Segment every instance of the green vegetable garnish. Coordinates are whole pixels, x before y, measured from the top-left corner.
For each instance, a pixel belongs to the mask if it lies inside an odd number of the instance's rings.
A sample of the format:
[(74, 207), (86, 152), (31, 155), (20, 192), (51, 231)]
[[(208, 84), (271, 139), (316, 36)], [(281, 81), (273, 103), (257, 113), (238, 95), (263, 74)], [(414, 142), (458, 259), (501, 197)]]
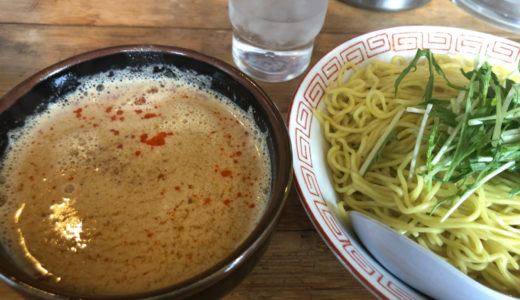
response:
[[(503, 172), (509, 172), (517, 175), (520, 163), (520, 85), (509, 79), (501, 82), (488, 63), (484, 63), (468, 72), (460, 71), (470, 81), (466, 87), (457, 86), (450, 83), (429, 49), (419, 49), (414, 58), (395, 81), (395, 93), (397, 93), (400, 82), (410, 72), (416, 70), (418, 61), (423, 57), (427, 58), (430, 75), (425, 89), (423, 105), (427, 105), (432, 110), (425, 112), (425, 118), (433, 118), (433, 125), (427, 126), (423, 136), (419, 135), (418, 142), (427, 141), (426, 162), (423, 173), (427, 186), (431, 188), (433, 180), (455, 184), (458, 188), (455, 194), (440, 201), (432, 210), (431, 215), (441, 205), (451, 203), (451, 207), (441, 220), (446, 220), (476, 189)], [(441, 100), (432, 98), (434, 82), (436, 73), (451, 87), (461, 91), (457, 99), (447, 99)], [(510, 197), (520, 193), (520, 186), (510, 186)], [(416, 157), (413, 157), (409, 174), (413, 174)], [(520, 62), (518, 66), (520, 72)]]

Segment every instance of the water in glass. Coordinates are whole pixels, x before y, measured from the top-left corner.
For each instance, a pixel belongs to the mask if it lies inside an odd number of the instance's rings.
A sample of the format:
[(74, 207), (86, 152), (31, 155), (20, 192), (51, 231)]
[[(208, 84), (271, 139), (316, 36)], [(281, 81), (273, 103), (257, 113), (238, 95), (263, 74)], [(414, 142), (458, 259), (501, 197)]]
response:
[(286, 81), (298, 76), (306, 69), (309, 64), (315, 38), (323, 25), (327, 9), (328, 0), (229, 0), (229, 14), (233, 29), (233, 58), (236, 64), (242, 71), (255, 78), (265, 81), (275, 82)]

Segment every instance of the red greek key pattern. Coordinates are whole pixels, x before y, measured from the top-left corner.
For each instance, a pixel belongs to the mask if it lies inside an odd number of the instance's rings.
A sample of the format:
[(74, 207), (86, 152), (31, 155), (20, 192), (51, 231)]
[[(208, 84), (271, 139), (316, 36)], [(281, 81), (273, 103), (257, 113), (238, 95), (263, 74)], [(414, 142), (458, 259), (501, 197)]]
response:
[(319, 198), (320, 199), (322, 199), (321, 192), (320, 193), (318, 182), (317, 182), (315, 173), (311, 170), (303, 166), (301, 168), (301, 173), (303, 177), (305, 183), (305, 187), (306, 187), (308, 192), (312, 195)]
[(359, 268), (358, 270), (362, 270), (366, 275), (371, 276), (376, 274), (377, 272), (373, 265), (366, 260), (364, 254), (359, 252), (359, 251), (356, 246), (350, 245), (345, 245), (344, 248), (344, 252), (357, 264)]
[(491, 45), (487, 54), (488, 55), (493, 58), (513, 65), (519, 60), (520, 56), (520, 45), (507, 42), (499, 41), (494, 41)]
[(392, 35), (393, 44), (394, 48), (393, 47), (394, 51), (408, 51), (415, 50), (422, 46), (422, 32), (404, 32), (402, 33), (396, 33)]
[(387, 291), (391, 294), (397, 299), (408, 300), (414, 300), (415, 298), (413, 297), (398, 285), (395, 282), (388, 280), (388, 278), (382, 274), (379, 274), (378, 282), (383, 289)]
[(383, 53), (391, 51), (392, 47), (391, 43), (388, 37), (388, 35), (389, 34), (383, 33), (367, 38), (366, 42), (368, 51), (367, 52), (367, 57), (370, 58)]
[(422, 48), (426, 49), (430, 49), (440, 51), (449, 51), (452, 47), (452, 42), (453, 38), (452, 34), (451, 34), (447, 32), (431, 32), (426, 34), (426, 38), (423, 40), (423, 44)]
[(340, 60), (344, 62), (344, 63), (349, 62), (356, 64), (362, 63), (366, 58), (366, 51), (365, 42), (361, 41), (356, 43), (355, 43), (345, 49), (339, 53), (340, 59)]
[(306, 136), (310, 138), (310, 134), (312, 117), (312, 109), (305, 103), (307, 102), (299, 102), (298, 107), (296, 113), (296, 122), (299, 127)]
[(316, 73), (313, 78), (312, 78), (310, 83), (306, 88), (303, 96), (304, 98), (312, 108), (316, 108), (324, 94), (324, 91), (326, 87), (325, 81), (323, 79), (321, 74), (317, 73)]
[(455, 48), (455, 52), (463, 54), (474, 55), (485, 54), (487, 49), (488, 43), (487, 45), (487, 40), (485, 37), (469, 34), (464, 35), (459, 35), (457, 38)]
[(326, 79), (330, 81), (330, 80), (340, 69), (342, 65), (338, 57), (334, 56), (328, 62), (324, 64), (321, 70)]
[(298, 128), (296, 128), (296, 135), (295, 139), (296, 143), (296, 149), (297, 157), (301, 163), (303, 163), (312, 168), (312, 165), (310, 142), (308, 138), (302, 130)]
[(325, 222), (329, 230), (333, 234), (335, 239), (343, 244), (347, 244), (351, 245), (349, 238), (346, 236), (335, 218), (332, 213), (329, 209), (324, 202), (320, 202), (314, 201), (314, 203), (319, 213)]

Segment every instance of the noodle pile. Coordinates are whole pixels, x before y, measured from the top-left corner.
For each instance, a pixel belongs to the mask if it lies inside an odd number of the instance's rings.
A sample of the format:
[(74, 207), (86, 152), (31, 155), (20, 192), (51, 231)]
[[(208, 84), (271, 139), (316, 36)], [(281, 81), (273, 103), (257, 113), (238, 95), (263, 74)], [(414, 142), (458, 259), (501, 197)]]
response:
[[(408, 177), (415, 144), (423, 115), (405, 111), (396, 124), (397, 138), (389, 141), (379, 159), (374, 162), (363, 177), (359, 170), (377, 142), (396, 114), (404, 108), (417, 105), (423, 101), (424, 90), (429, 76), (428, 66), (424, 60), (419, 63), (416, 72), (411, 72), (401, 81), (397, 95), (395, 95), (394, 83), (408, 63), (401, 57), (395, 56), (390, 63), (374, 61), (366, 67), (358, 69), (350, 65), (344, 65), (336, 81), (329, 86), (324, 97), (325, 111), (316, 110), (315, 114), (322, 126), (330, 147), (327, 153), (327, 160), (332, 172), (333, 186), (340, 196), (339, 211), (348, 221), (348, 211), (353, 210), (365, 213), (387, 224), (437, 254), (468, 275), (496, 290), (516, 296), (520, 296), (520, 196), (508, 197), (511, 186), (518, 185), (520, 178), (516, 178), (508, 173), (499, 175), (479, 188), (468, 198), (442, 223), (442, 218), (450, 208), (451, 202), (435, 207), (439, 202), (455, 193), (457, 187), (452, 184), (435, 181), (428, 189), (419, 167), (424, 166), (427, 148), (424, 139), (416, 162), (417, 168), (410, 181)], [(450, 82), (463, 87), (469, 82), (461, 73), (461, 68), (467, 71), (473, 69), (473, 63), (458, 57), (434, 55)], [(458, 91), (449, 87), (444, 80), (435, 80), (433, 94), (436, 99), (449, 99), (457, 96)], [(343, 74), (347, 67), (353, 67), (356, 71), (345, 83)], [(424, 134), (426, 135), (433, 121), (429, 120)]]

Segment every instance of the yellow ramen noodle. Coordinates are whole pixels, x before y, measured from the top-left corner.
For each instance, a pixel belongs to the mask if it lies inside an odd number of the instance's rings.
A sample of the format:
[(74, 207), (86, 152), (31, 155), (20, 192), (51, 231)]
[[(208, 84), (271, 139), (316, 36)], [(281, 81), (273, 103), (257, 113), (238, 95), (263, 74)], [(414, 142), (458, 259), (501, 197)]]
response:
[[(423, 115), (405, 112), (396, 124), (397, 140), (388, 142), (380, 160), (375, 161), (363, 177), (359, 171), (374, 146), (397, 112), (403, 109), (423, 102), (424, 91), (429, 75), (427, 61), (420, 62), (416, 71), (408, 74), (399, 85), (399, 93), (395, 96), (394, 84), (399, 75), (408, 64), (402, 57), (394, 57), (390, 63), (375, 61), (363, 68), (357, 69), (348, 80), (344, 81), (344, 71), (349, 66), (344, 66), (337, 80), (329, 86), (324, 97), (325, 110), (314, 112), (323, 128), (330, 147), (327, 153), (327, 160), (332, 172), (333, 186), (340, 196), (339, 211), (348, 222), (348, 210), (360, 211), (380, 220), (434, 252), (465, 273), (496, 290), (516, 296), (520, 295), (520, 227), (520, 197), (508, 198), (509, 188), (500, 184), (500, 180), (519, 180), (503, 176), (482, 186), (473, 194), (445, 221), (440, 221), (449, 207), (439, 207), (430, 215), (433, 208), (443, 199), (453, 194), (455, 190), (452, 185), (434, 181), (431, 189), (427, 189), (422, 176), (416, 174), (408, 180), (414, 148)], [(464, 87), (469, 81), (461, 74), (460, 69), (471, 70), (474, 64), (459, 57), (436, 55), (436, 59), (452, 83)], [(449, 99), (457, 96), (458, 91), (450, 88), (444, 80), (437, 79), (435, 83), (433, 94), (434, 99)], [(422, 146), (417, 159), (417, 165), (423, 165), (427, 146)], [(503, 70), (494, 70), (503, 74)]]

